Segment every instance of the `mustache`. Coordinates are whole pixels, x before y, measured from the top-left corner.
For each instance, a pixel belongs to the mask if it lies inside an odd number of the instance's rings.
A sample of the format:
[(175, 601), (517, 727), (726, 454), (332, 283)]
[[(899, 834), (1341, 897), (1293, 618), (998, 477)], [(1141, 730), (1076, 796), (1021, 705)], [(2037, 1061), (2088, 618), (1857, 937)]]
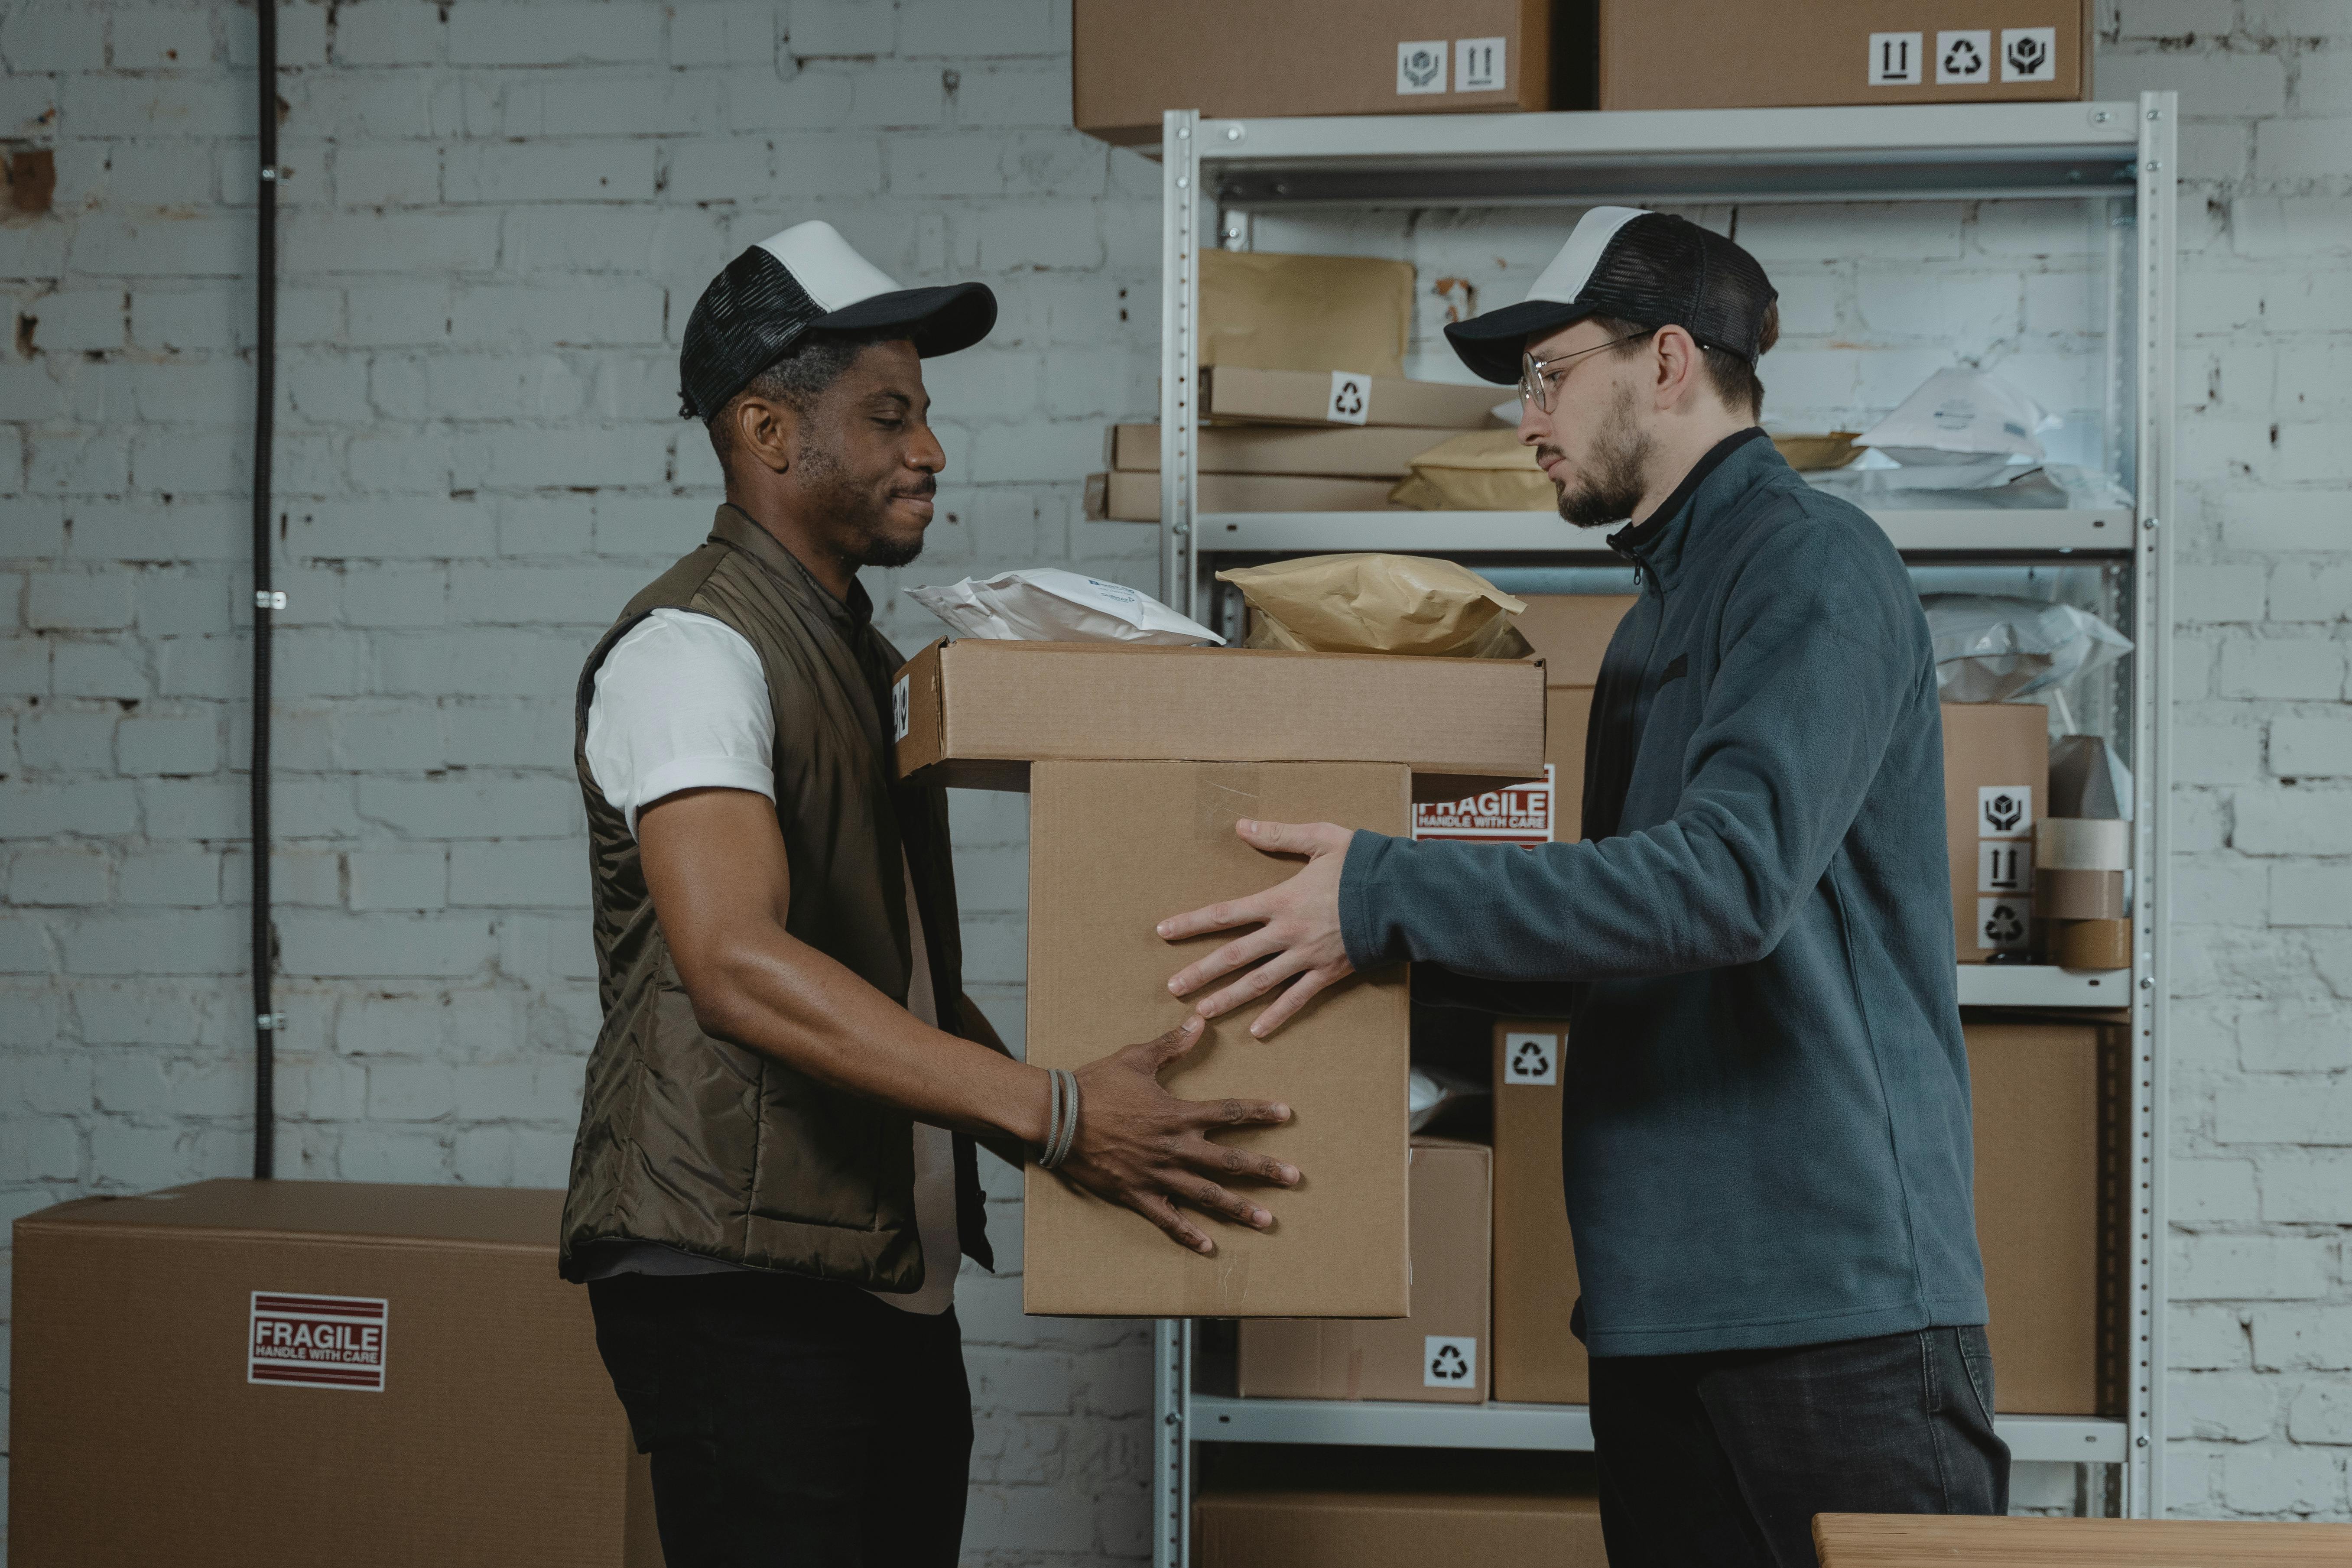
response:
[(1562, 449), (1555, 446), (1540, 444), (1534, 448), (1535, 458), (1539, 465), (1554, 459), (1564, 459), (1565, 455)]
[(894, 497), (904, 497), (915, 499), (932, 499), (936, 495), (938, 482), (935, 475), (926, 473), (920, 480), (912, 485), (896, 489), (891, 492)]

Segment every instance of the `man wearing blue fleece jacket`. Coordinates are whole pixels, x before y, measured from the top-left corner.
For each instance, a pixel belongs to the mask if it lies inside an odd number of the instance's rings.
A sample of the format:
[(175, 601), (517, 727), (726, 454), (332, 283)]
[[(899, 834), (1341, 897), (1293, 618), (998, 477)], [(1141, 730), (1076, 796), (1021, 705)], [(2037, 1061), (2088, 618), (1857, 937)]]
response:
[(1171, 980), (1179, 995), (1234, 975), (1198, 1005), (1211, 1017), (1284, 986), (1252, 1027), (1269, 1035), (1323, 987), (1357, 970), (1411, 959), (1418, 996), (1515, 1014), (1568, 1011), (1563, 1168), (1583, 1292), (1573, 1323), (1591, 1352), (1591, 1418), (1612, 1564), (1812, 1564), (1816, 1512), (2004, 1513), (2009, 1453), (1992, 1428), (1993, 1383), (1974, 1219), (1969, 1079), (1956, 999), (1936, 673), (1925, 618), (1900, 557), (1869, 517), (1792, 474), (1754, 422), (1762, 397), (1754, 363), (1778, 335), (1776, 298), (1759, 265), (1737, 245), (1675, 216), (1608, 206), (1587, 214), (1526, 301), (1447, 329), (1465, 363), (1490, 382), (1520, 381), (1522, 434), (1558, 488), (1562, 518), (1586, 528), (1630, 521), (1609, 542), (1634, 564), (1642, 590), (1604, 658), (1588, 737), (1582, 842), (1527, 848), (1403, 840), (1327, 825), (1239, 824), (1256, 847), (1306, 857), (1304, 869), (1265, 893), (1164, 921), (1163, 938), (1255, 926)]

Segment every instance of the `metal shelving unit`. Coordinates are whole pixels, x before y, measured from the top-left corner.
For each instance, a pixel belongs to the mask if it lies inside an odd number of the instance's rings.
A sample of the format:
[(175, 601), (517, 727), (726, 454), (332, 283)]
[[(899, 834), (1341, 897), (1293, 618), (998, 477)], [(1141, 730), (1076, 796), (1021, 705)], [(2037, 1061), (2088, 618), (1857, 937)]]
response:
[[(1255, 216), (1325, 208), (2066, 199), (2104, 203), (2131, 232), (2108, 248), (2106, 442), (2133, 504), (2106, 510), (1874, 510), (1872, 514), (1915, 565), (2073, 563), (2114, 569), (2114, 613), (2128, 618), (2135, 647), (2118, 713), (2137, 781), (2133, 900), (2137, 948), (2131, 969), (2091, 973), (2030, 965), (1961, 965), (1962, 1005), (2130, 1012), (2124, 1416), (2003, 1416), (1998, 1426), (2018, 1458), (2117, 1467), (2121, 1511), (2131, 1517), (2161, 1513), (2165, 1063), (2168, 903), (2168, 738), (2172, 578), (2166, 519), (2172, 491), (2175, 233), (2175, 95), (2154, 92), (2123, 102), (1221, 121), (1171, 111), (1164, 123), (1160, 502), (1164, 596), (1178, 608), (1200, 616), (1218, 558), (1367, 549), (1432, 553), (1518, 566), (1616, 564), (1590, 546), (1563, 549), (1563, 526), (1549, 512), (1197, 513), (1198, 254), (1208, 244), (1247, 247)], [(1187, 1563), (1194, 1443), (1237, 1442), (1575, 1450), (1591, 1447), (1584, 1407), (1233, 1399), (1195, 1392), (1193, 1328), (1172, 1319), (1155, 1325), (1155, 1564)]]

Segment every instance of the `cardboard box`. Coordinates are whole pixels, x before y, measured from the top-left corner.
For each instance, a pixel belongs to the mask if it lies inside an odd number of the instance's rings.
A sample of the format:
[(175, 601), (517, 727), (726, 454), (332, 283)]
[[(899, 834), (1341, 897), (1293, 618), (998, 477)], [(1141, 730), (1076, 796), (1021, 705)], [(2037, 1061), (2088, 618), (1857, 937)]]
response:
[(1484, 1145), (1418, 1135), (1412, 1140), (1409, 1182), (1412, 1312), (1407, 1319), (1375, 1321), (1259, 1320), (1241, 1323), (1238, 1334), (1238, 1392), (1242, 1396), (1482, 1404), (1487, 1395), (1492, 1152)]
[(1429, 1568), (1440, 1564), (1469, 1563), (1480, 1568), (1607, 1568), (1597, 1501), (1589, 1495), (1460, 1491), (1217, 1490), (1202, 1492), (1195, 1501), (1195, 1533), (1201, 1568)]
[[(1406, 974), (1401, 967), (1353, 977), (1326, 992), (1268, 1042), (1247, 1034), (1255, 1006), (1216, 1019), (1192, 1054), (1161, 1075), (1171, 1094), (1211, 1102), (1229, 1096), (1279, 1100), (1294, 1107), (1292, 1123), (1220, 1133), (1219, 1141), (1289, 1159), (1305, 1176), (1296, 1189), (1253, 1189), (1277, 1218), (1266, 1233), (1213, 1217), (1202, 1221), (1220, 1248), (1210, 1258), (1181, 1249), (1144, 1219), (1032, 1165), (1025, 1181), (1024, 1309), (1055, 1315), (1402, 1318), (1410, 1310), (1406, 1163), (1409, 1016)], [(1248, 847), (1232, 829), (1243, 812), (1279, 821), (1328, 821), (1393, 834), (1405, 830), (1408, 772), (1401, 763), (1036, 762), (1032, 769), (1027, 1061), (1073, 1068), (1181, 1023), (1190, 1005), (1166, 992), (1167, 976), (1230, 938), (1226, 933), (1167, 943), (1152, 931), (1159, 918), (1262, 889), (1280, 879), (1289, 863)]]
[(2047, 710), (2032, 703), (1942, 704), (1949, 862), (1958, 962), (1982, 963), (2001, 952), (2021, 962), (2032, 950), (2034, 826), (2046, 795), (2048, 766)]
[[(1358, 479), (1278, 475), (1238, 475), (1203, 472), (1198, 477), (1194, 508), (1199, 513), (1244, 512), (1357, 511), (1387, 510), (1393, 481), (1384, 479)], [(1108, 520), (1149, 522), (1160, 521), (1160, 479), (1158, 473), (1115, 470), (1108, 476), (1105, 513)]]
[(1528, 608), (1517, 618), (1516, 625), (1545, 663), (1549, 686), (1590, 688), (1596, 686), (1602, 658), (1619, 623), (1638, 599), (1638, 595), (1547, 595), (1521, 596)]
[[(1395, 480), (1405, 476), (1414, 457), (1454, 436), (1454, 430), (1402, 426), (1287, 427), (1230, 426), (1202, 427), (1199, 432), (1199, 468), (1202, 474), (1311, 475)], [(1108, 465), (1113, 469), (1157, 474), (1160, 465), (1160, 426), (1153, 423), (1113, 426), (1108, 443)]]
[(1276, 371), (1225, 365), (1203, 369), (1201, 407), (1205, 419), (1317, 426), (1414, 426), (1452, 430), (1486, 428), (1494, 423), (1492, 409), (1513, 396), (1509, 389), (1484, 384), (1469, 384), (1366, 376), (1352, 367), (1339, 367), (1328, 372)]
[(1318, 373), (1346, 369), (1374, 377), (1401, 378), (1412, 312), (1415, 270), (1412, 263), (1382, 258), (1231, 251), (1212, 247), (1200, 254), (1201, 364)]
[(1418, 798), (1453, 799), (1489, 784), (1540, 776), (1545, 754), (1541, 666), (1527, 661), (961, 639), (927, 646), (900, 671), (893, 695), (898, 773), (961, 788), (1025, 788), (1032, 760), (1079, 760), (1399, 762), (1412, 769)]
[(1760, 6), (1730, 0), (1600, 0), (1600, 105), (1608, 110), (1671, 110), (1772, 106), (2086, 100), (2092, 96), (2092, 0), (1820, 0), (1805, 5)]
[[(1553, 89), (1553, 0), (1195, 0), (1178, 6), (1154, 0), (1076, 0), (1072, 11), (1072, 121), (1081, 131), (1121, 144), (1157, 143), (1164, 110), (1192, 109), (1219, 118), (1355, 114), (1438, 113), (1587, 107), (1591, 99), (1556, 100)], [(1589, 69), (1589, 44), (1569, 61), (1568, 81), (1581, 81)]]
[(1565, 1205), (1561, 1152), (1562, 1094), (1560, 1067), (1567, 1029), (1564, 1021), (1506, 1021), (1495, 1028), (1493, 1397), (1500, 1401), (1545, 1404), (1583, 1404), (1589, 1401), (1588, 1358), (1583, 1345), (1570, 1330), (1570, 1315), (1580, 1291)]
[(649, 1568), (661, 1563), (647, 1476), (596, 1350), (587, 1293), (555, 1274), (562, 1192), (216, 1180), (138, 1198), (78, 1200), (16, 1221), (9, 1547), (18, 1568), (154, 1563), (182, 1568), (306, 1568), (312, 1563)]
[(1973, 1016), (1966, 1026), (1975, 1137), (1975, 1205), (1985, 1268), (1998, 1410), (2008, 1414), (2109, 1415), (2102, 1395), (2101, 1276), (2114, 1258), (2112, 1231), (2103, 1224), (2102, 1172), (2105, 1137), (2103, 1027), (2079, 1024), (1993, 1021)]

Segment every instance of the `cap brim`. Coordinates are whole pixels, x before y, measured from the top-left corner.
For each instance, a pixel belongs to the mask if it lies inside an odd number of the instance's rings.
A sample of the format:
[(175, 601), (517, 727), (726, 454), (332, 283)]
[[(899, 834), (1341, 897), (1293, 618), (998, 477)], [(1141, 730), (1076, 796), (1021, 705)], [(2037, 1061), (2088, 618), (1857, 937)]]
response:
[(1559, 330), (1593, 313), (1593, 308), (1550, 300), (1531, 300), (1444, 326), (1445, 336), (1465, 365), (1483, 379), (1501, 385), (1517, 382), (1522, 373), (1524, 347), (1530, 337)]
[(811, 321), (808, 330), (868, 333), (901, 328), (923, 358), (958, 352), (982, 341), (994, 325), (998, 309), (992, 290), (982, 283), (965, 283), (900, 290), (876, 295)]

